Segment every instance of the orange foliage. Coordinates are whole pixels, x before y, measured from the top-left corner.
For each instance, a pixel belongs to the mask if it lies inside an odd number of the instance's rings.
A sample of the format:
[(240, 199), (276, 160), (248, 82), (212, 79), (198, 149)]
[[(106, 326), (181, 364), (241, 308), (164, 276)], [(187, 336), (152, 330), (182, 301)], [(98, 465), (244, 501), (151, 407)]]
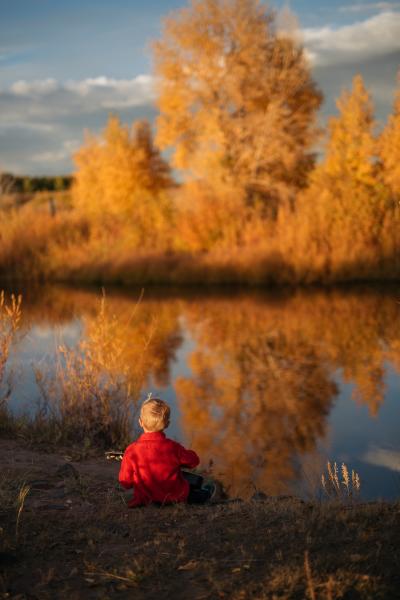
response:
[(330, 118), (324, 156), (320, 164), (309, 174), (313, 161), (310, 151), (316, 135), (314, 119), (321, 98), (312, 81), (301, 47), (293, 36), (276, 32), (272, 14), (256, 0), (198, 0), (166, 20), (163, 37), (156, 45), (156, 71), (159, 76), (159, 100), (158, 140), (163, 147), (175, 145), (175, 165), (187, 169), (187, 179), (174, 187), (169, 167), (153, 143), (149, 123), (137, 122), (131, 129), (112, 116), (100, 137), (88, 135), (85, 143), (75, 156), (77, 170), (73, 192), (76, 210), (60, 212), (53, 218), (32, 205), (8, 213), (9, 201), (0, 215), (1, 234), (0, 239), (0, 276), (110, 283), (208, 283), (287, 284), (364, 280), (397, 280), (400, 276), (400, 209), (399, 200), (400, 96), (381, 136), (376, 139), (372, 100), (360, 75), (354, 78), (352, 90), (344, 92), (338, 102), (339, 115)]
[(393, 109), (393, 114), (389, 116), (387, 124), (381, 135), (379, 142), (379, 156), (382, 162), (382, 168), (384, 181), (389, 187), (393, 196), (398, 200), (400, 196), (400, 90), (398, 90)]
[(387, 278), (391, 272), (395, 278), (398, 274), (396, 267), (398, 214), (394, 209), (387, 189), (381, 182), (380, 172), (376, 159), (376, 140), (373, 133), (374, 123), (372, 102), (360, 75), (354, 79), (352, 92), (345, 91), (338, 102), (339, 115), (329, 121), (329, 133), (324, 158), (313, 174), (309, 188), (299, 198), (295, 215), (283, 214), (277, 236), (283, 249), (287, 243), (294, 254), (294, 266), (300, 271), (311, 273), (310, 278), (317, 280), (345, 280), (350, 279)]
[(187, 8), (178, 11), (166, 20), (162, 37), (155, 45), (155, 68), (159, 81), (158, 105), (160, 110), (157, 138), (162, 148), (174, 146), (174, 165), (188, 171), (194, 179), (198, 177), (217, 187), (228, 185), (239, 193), (244, 190), (248, 201), (260, 196), (274, 205), (281, 200), (293, 199), (294, 192), (304, 186), (307, 174), (313, 162), (310, 150), (316, 138), (315, 116), (321, 101), (321, 95), (311, 78), (310, 70), (301, 47), (296, 41), (286, 36), (276, 34), (273, 14), (257, 0), (196, 0)]
[(336, 394), (335, 375), (340, 369), (344, 381), (355, 384), (354, 399), (367, 405), (372, 416), (376, 416), (383, 402), (385, 365), (388, 358), (398, 365), (398, 342), (393, 323), (398, 317), (398, 308), (389, 296), (362, 291), (354, 294), (296, 294), (288, 298), (264, 299), (239, 298), (234, 300), (212, 299), (191, 303), (185, 310), (186, 321), (196, 344), (190, 358), (191, 374), (177, 380), (176, 387), (183, 416), (183, 425), (188, 437), (206, 462), (212, 458), (216, 472), (234, 493), (250, 494), (255, 487), (272, 494), (281, 493), (299, 477), (299, 459), (306, 454), (317, 457), (317, 444), (327, 440), (327, 418)]
[(352, 92), (345, 90), (337, 103), (339, 117), (331, 117), (329, 124), (329, 136), (322, 171), (332, 185), (347, 187), (350, 183), (365, 186), (374, 186), (376, 181), (375, 176), (376, 168), (373, 161), (375, 154), (375, 140), (373, 135), (374, 121), (372, 100), (364, 85), (361, 75), (354, 77)]
[(132, 233), (138, 243), (142, 243), (151, 232), (156, 238), (159, 230), (163, 229), (170, 212), (170, 200), (164, 192), (173, 185), (169, 167), (153, 143), (149, 124), (145, 121), (136, 122), (131, 129), (121, 123), (117, 117), (111, 116), (105, 129), (100, 138), (88, 135), (85, 144), (75, 155), (77, 170), (75, 177), (74, 196), (78, 209), (93, 219), (112, 216), (133, 223)]

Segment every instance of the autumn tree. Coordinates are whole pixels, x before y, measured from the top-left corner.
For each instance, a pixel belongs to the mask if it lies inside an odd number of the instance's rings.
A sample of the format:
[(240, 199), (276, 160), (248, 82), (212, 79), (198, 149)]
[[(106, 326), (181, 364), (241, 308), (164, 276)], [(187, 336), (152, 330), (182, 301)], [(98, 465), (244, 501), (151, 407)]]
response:
[(232, 187), (249, 201), (259, 198), (274, 205), (283, 200), (292, 200), (297, 190), (305, 185), (307, 175), (313, 163), (313, 156), (310, 150), (316, 139), (315, 117), (322, 98), (312, 79), (309, 66), (301, 46), (295, 39), (276, 31), (273, 13), (257, 0), (193, 0), (189, 7), (178, 11), (165, 20), (162, 38), (155, 45), (155, 70), (159, 81), (158, 96), (159, 117), (157, 139), (161, 148), (174, 147), (173, 161), (175, 167), (185, 170), (190, 178), (203, 180), (213, 185), (226, 185)]
[[(375, 122), (373, 104), (362, 78), (359, 74), (354, 78), (352, 89), (343, 92), (337, 103), (339, 114), (329, 120), (327, 141), (323, 160), (313, 174), (310, 187), (300, 200), (298, 208), (299, 227), (296, 231), (297, 241), (302, 240), (303, 249), (297, 244), (297, 255), (306, 254), (311, 267), (323, 268), (322, 276), (329, 279), (346, 278), (363, 278), (378, 275), (382, 267), (380, 260), (385, 242), (382, 237), (388, 204), (387, 192), (380, 182), (376, 139), (374, 135)], [(320, 278), (322, 272), (318, 272), (315, 277)]]
[(393, 112), (389, 117), (387, 124), (380, 137), (379, 144), (379, 154), (382, 164), (382, 175), (385, 182), (389, 187), (393, 196), (398, 198), (400, 194), (400, 91), (398, 89), (394, 105)]
[(127, 216), (143, 212), (141, 205), (146, 205), (146, 198), (155, 197), (173, 184), (169, 166), (153, 143), (150, 126), (146, 121), (140, 121), (133, 124), (131, 128), (120, 123), (118, 117), (111, 115), (105, 129), (99, 137), (87, 133), (85, 143), (74, 156), (77, 167), (74, 192), (77, 204), (88, 214), (113, 214)]
[(352, 91), (345, 90), (337, 102), (339, 113), (338, 117), (332, 117), (329, 122), (329, 134), (323, 167), (323, 172), (330, 181), (331, 185), (347, 188), (349, 185), (362, 186), (363, 188), (374, 187), (376, 182), (376, 166), (374, 160), (376, 152), (376, 144), (373, 131), (375, 126), (373, 105), (370, 95), (366, 89), (361, 75), (357, 75), (353, 81)]

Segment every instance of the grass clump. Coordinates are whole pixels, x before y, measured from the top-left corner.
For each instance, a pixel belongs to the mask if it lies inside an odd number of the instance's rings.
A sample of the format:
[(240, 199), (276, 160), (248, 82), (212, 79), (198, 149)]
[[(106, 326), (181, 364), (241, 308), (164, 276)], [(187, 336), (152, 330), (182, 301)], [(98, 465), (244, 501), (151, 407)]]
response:
[[(22, 438), (30, 445), (63, 445), (73, 448), (77, 446), (82, 454), (97, 449), (121, 448), (126, 446), (131, 439), (136, 405), (144, 378), (146, 351), (149, 340), (145, 339), (133, 342), (124, 334), (129, 324), (121, 316), (110, 312), (104, 294), (94, 312), (81, 321), (82, 336), (77, 345), (71, 347), (64, 343), (59, 343), (48, 364), (33, 366), (40, 393), (37, 409), (28, 414), (14, 415), (7, 404), (12, 392), (12, 380), (8, 367), (11, 346), (15, 341), (21, 318), (21, 297), (12, 296), (8, 303), (3, 292), (0, 295), (0, 433)], [(128, 349), (135, 345), (136, 361), (132, 363)], [(134, 317), (131, 313), (128, 322)]]
[(17, 331), (20, 325), (22, 296), (11, 295), (9, 303), (6, 299), (4, 291), (0, 291), (0, 386), (4, 383), (7, 362), (9, 357), (11, 346), (15, 339)]
[(322, 474), (321, 479), (322, 487), (327, 497), (332, 500), (350, 501), (355, 500), (360, 496), (361, 484), (360, 478), (357, 472), (351, 469), (351, 474), (346, 464), (343, 462), (339, 471), (336, 461), (332, 465), (328, 460), (327, 465), (327, 475)]
[(9, 430), (12, 425), (13, 419), (8, 409), (8, 402), (12, 389), (12, 373), (8, 370), (8, 366), (11, 348), (16, 339), (20, 324), (22, 312), (21, 306), (23, 297), (12, 295), (8, 301), (3, 290), (0, 293), (0, 432)]
[(124, 328), (117, 316), (109, 313), (103, 294), (97, 313), (84, 322), (85, 334), (75, 348), (61, 343), (56, 350), (56, 364), (46, 369), (35, 367), (36, 380), (41, 393), (41, 409), (36, 415), (35, 428), (39, 435), (47, 437), (47, 441), (70, 445), (77, 444), (87, 449), (94, 447), (100, 448), (123, 447), (129, 442), (132, 432), (132, 423), (141, 384), (140, 364), (135, 365), (135, 371), (124, 359), (128, 340), (123, 335)]
[(30, 488), (28, 485), (23, 484), (20, 488), (18, 494), (16, 501), (17, 513), (16, 519), (16, 523), (15, 536), (17, 542), (18, 540), (20, 522), (25, 502), (27, 495), (29, 494)]

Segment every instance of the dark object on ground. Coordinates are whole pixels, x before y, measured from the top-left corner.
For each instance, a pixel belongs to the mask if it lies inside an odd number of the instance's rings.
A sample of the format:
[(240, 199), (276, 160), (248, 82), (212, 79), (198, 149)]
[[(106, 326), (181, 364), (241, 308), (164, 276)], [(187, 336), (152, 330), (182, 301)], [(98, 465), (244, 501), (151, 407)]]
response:
[(187, 500), (188, 504), (204, 504), (210, 501), (220, 499), (220, 497), (217, 498), (217, 494), (220, 490), (221, 486), (216, 483), (218, 482), (210, 482), (204, 485), (204, 478), (197, 474), (182, 470), (182, 473), (185, 479), (189, 482), (190, 488), (189, 495)]
[(199, 489), (203, 486), (204, 479), (202, 476), (188, 471), (182, 470), (182, 474), (183, 476), (188, 482), (191, 487), (195, 489)]
[(202, 488), (196, 488), (190, 487), (189, 494), (187, 500), (188, 504), (204, 504), (210, 501), (212, 495), (215, 487), (208, 487), (210, 486)]
[(105, 456), (107, 460), (111, 460), (122, 461), (123, 456), (124, 452), (119, 450), (113, 451), (115, 450), (110, 450), (112, 451), (107, 451), (105, 452)]
[(75, 467), (73, 467), (70, 463), (66, 463), (57, 468), (56, 472), (56, 476), (63, 478), (70, 478), (72, 477), (76, 479), (79, 479), (79, 473)]

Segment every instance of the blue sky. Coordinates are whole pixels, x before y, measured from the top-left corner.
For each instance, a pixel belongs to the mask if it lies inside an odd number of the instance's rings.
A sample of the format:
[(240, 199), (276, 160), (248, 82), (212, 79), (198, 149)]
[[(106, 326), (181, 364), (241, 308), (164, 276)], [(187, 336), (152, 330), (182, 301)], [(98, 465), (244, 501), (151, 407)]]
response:
[[(0, 170), (36, 174), (69, 172), (72, 168), (70, 154), (81, 144), (84, 127), (100, 131), (110, 112), (118, 112), (125, 121), (143, 117), (154, 118), (150, 41), (160, 35), (162, 16), (186, 3), (180, 0), (11, 0), (0, 0)], [(324, 0), (292, 0), (289, 5), (299, 19), (305, 46), (312, 62), (315, 78), (325, 93), (326, 99), (322, 115), (332, 114), (335, 110), (335, 99), (344, 87), (349, 86), (354, 73), (361, 72), (374, 96), (378, 118), (382, 123), (391, 107), (397, 72), (400, 65), (400, 1)], [(286, 3), (282, 0), (270, 4), (278, 10)]]

